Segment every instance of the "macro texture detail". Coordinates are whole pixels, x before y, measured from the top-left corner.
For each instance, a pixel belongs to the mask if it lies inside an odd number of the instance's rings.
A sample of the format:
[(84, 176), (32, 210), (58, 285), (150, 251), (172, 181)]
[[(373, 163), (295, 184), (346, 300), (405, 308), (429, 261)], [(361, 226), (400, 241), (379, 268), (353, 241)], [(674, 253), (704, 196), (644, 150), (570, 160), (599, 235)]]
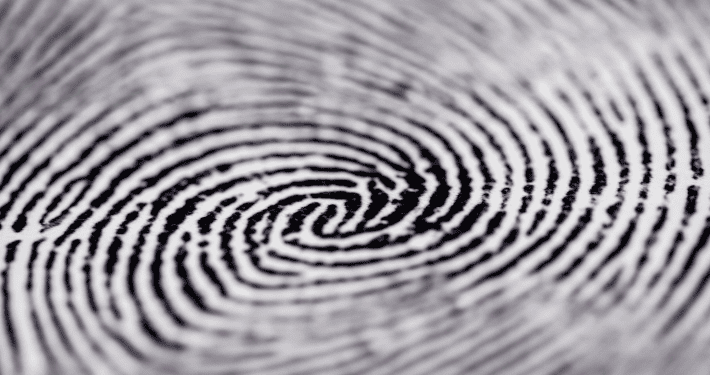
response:
[(710, 2), (699, 0), (153, 0), (0, 0), (0, 375), (323, 374), (707, 374), (710, 367), (710, 177)]

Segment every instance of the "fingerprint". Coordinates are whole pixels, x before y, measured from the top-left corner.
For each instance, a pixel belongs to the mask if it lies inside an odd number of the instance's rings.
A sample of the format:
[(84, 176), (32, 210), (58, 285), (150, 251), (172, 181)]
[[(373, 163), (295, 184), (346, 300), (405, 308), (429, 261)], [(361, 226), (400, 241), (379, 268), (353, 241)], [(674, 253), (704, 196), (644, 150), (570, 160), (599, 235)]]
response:
[(59, 374), (706, 374), (710, 364), (710, 300), (705, 294), (710, 275), (710, 148), (710, 7), (702, 0), (478, 0), (242, 0), (0, 0), (0, 374)]

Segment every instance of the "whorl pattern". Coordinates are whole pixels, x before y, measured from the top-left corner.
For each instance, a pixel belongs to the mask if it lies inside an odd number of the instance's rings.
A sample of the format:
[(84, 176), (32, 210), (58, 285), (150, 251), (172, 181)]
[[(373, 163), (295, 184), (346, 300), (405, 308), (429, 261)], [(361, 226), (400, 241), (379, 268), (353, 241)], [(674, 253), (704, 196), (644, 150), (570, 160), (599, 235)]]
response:
[(165, 1), (3, 0), (0, 9), (0, 374), (705, 374), (710, 365), (710, 300), (705, 286), (710, 278), (710, 103), (710, 4), (702, 1), (420, 0), (201, 0)]

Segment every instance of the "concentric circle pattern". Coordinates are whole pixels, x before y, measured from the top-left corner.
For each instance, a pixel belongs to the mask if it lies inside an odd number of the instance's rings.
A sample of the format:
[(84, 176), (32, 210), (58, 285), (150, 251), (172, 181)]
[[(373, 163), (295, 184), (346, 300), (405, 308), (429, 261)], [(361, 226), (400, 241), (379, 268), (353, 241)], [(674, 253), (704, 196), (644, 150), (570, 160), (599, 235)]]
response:
[(239, 0), (0, 0), (0, 374), (706, 374), (710, 365), (710, 179), (710, 3), (699, 0), (480, 0)]

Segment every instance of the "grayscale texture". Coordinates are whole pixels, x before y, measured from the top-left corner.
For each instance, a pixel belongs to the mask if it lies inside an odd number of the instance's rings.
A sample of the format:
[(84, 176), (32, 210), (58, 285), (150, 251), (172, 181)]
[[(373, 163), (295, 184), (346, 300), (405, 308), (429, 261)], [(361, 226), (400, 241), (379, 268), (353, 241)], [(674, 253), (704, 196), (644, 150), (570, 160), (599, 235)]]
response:
[(705, 375), (710, 372), (710, 171), (710, 2), (701, 0), (0, 0), (0, 375), (327, 374), (509, 374), (513, 375), (652, 374)]

